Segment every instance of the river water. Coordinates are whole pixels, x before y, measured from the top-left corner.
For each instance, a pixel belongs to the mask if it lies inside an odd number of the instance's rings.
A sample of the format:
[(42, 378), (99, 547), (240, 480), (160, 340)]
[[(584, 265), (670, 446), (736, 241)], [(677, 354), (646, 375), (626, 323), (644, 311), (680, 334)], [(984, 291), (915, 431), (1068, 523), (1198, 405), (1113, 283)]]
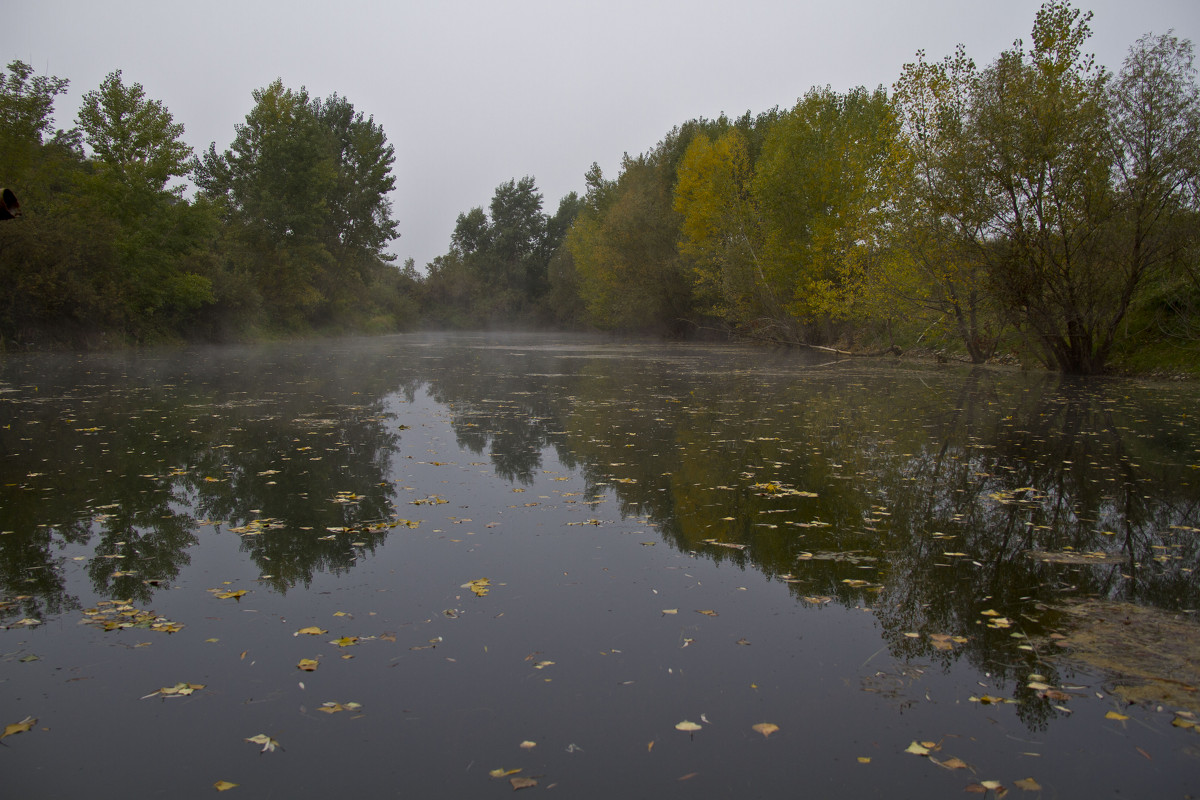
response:
[(239, 797), (481, 797), (550, 790), (560, 797), (929, 797), (1036, 792), (1048, 797), (1185, 797), (1200, 794), (1200, 733), (1189, 724), (1200, 707), (1180, 642), (1195, 644), (1200, 593), (1200, 400), (1194, 386), (880, 361), (840, 360), (738, 346), (644, 344), (561, 336), (412, 335), (316, 344), (96, 355), (6, 355), (0, 366), (0, 723), (0, 763), (7, 797), (208, 797), (220, 781)]

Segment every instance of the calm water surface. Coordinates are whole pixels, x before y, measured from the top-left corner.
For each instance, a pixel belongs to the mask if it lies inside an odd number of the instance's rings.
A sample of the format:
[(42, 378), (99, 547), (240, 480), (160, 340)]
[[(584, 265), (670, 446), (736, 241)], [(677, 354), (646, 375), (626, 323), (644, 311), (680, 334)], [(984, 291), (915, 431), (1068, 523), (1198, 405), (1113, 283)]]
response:
[[(1102, 380), (1076, 384), (1057, 376), (879, 362), (827, 362), (799, 354), (726, 346), (644, 346), (559, 337), (410, 336), (267, 348), (90, 356), (4, 356), (0, 369), (0, 725), (37, 721), (0, 741), (5, 797), (210, 797), (218, 780), (238, 784), (229, 797), (506, 797), (522, 777), (561, 797), (958, 797), (996, 782), (1019, 795), (1033, 778), (1044, 797), (1183, 797), (1200, 795), (1200, 734), (1171, 724), (1179, 703), (1126, 703), (1111, 676), (1070, 660), (1068, 604), (1087, 598), (1130, 604), (1186, 620), (1200, 604), (1200, 401), (1194, 386)], [(261, 733), (279, 742), (273, 753), (245, 740)], [(914, 741), (934, 747), (927, 756), (906, 751)]]

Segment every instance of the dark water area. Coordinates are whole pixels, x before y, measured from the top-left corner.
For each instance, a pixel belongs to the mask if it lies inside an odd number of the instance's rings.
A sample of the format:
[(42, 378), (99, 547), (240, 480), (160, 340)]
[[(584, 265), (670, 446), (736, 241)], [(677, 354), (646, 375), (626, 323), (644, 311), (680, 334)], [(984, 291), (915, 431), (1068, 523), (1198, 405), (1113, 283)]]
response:
[(993, 796), (1180, 798), (1200, 795), (1200, 733), (1188, 724), (1200, 707), (1188, 674), (1142, 659), (1141, 688), (1084, 654), (1076, 628), (1095, 608), (1140, 631), (1170, 620), (1170, 645), (1196, 643), (1200, 596), (1200, 398), (1195, 386), (877, 361), (839, 361), (737, 346), (647, 345), (562, 337), (408, 336), (331, 343), (87, 356), (7, 355), (0, 366), (0, 716), (0, 772), (7, 797), (209, 797), (220, 780), (235, 784), (229, 797), (480, 797), (551, 792), (560, 797), (959, 797), (966, 791)]

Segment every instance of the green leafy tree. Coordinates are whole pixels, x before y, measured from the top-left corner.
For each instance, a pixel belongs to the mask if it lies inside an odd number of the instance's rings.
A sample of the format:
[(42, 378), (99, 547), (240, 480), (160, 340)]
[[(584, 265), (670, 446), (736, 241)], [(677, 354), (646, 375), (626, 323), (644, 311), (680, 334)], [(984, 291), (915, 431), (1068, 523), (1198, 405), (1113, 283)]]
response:
[(714, 314), (743, 329), (773, 327), (786, 322), (783, 305), (765, 275), (758, 255), (763, 246), (762, 223), (752, 192), (753, 168), (745, 135), (737, 128), (730, 128), (714, 140), (703, 130), (694, 136), (679, 167), (673, 206), (682, 216), (680, 251), (694, 260), (698, 296), (710, 303)]
[(842, 95), (829, 89), (812, 90), (771, 128), (756, 167), (753, 192), (763, 218), (765, 239), (765, 273), (769, 286), (784, 304), (790, 318), (807, 327), (802, 336), (826, 340), (835, 334), (830, 321), (868, 319), (891, 312), (886, 303), (865, 306), (863, 286), (877, 266), (880, 240), (897, 179), (898, 122), (884, 89), (869, 91), (860, 87)]
[[(78, 115), (78, 123), (86, 142), (105, 171), (107, 179), (115, 180), (130, 187), (161, 191), (172, 178), (184, 176), (190, 173), (191, 147), (182, 141), (184, 126), (173, 121), (173, 117), (160, 101), (147, 99), (142, 84), (136, 83), (127, 86), (123, 83), (121, 70), (117, 70), (106, 77), (97, 90), (90, 91), (84, 95)], [(180, 194), (183, 187), (177, 187), (174, 192)]]
[(251, 275), (267, 312), (277, 326), (295, 328), (347, 319), (371, 304), (370, 288), (384, 263), (393, 259), (384, 249), (397, 234), (388, 194), (394, 187), (394, 150), (379, 126), (336, 95), (324, 101), (310, 98), (305, 89), (291, 90), (279, 80), (253, 93), (254, 107), (237, 127), (231, 148), (219, 154), (214, 145), (195, 163), (195, 180), (204, 195), (222, 206), (234, 236), (225, 248), (232, 269)]
[(107, 204), (113, 222), (112, 259), (94, 264), (90, 276), (104, 302), (106, 325), (140, 341), (171, 337), (196, 309), (214, 301), (211, 279), (197, 270), (203, 265), (194, 258), (212, 239), (211, 216), (180, 201), (183, 186), (167, 187), (170, 180), (188, 175), (192, 149), (181, 140), (184, 130), (160, 101), (148, 99), (141, 84), (126, 85), (119, 70), (109, 74), (97, 89), (84, 94), (77, 120), (86, 144), (91, 149), (96, 172), (80, 185), (101, 206)]
[(1119, 219), (1117, 237), (1111, 246), (1118, 252), (1130, 278), (1145, 274), (1153, 297), (1148, 299), (1159, 309), (1159, 325), (1175, 338), (1200, 340), (1200, 272), (1196, 250), (1200, 240), (1200, 89), (1196, 83), (1193, 44), (1169, 34), (1141, 37), (1130, 50), (1122, 68), (1110, 86), (1111, 142)]
[(970, 163), (968, 128), (971, 100), (979, 75), (962, 47), (936, 64), (927, 62), (920, 51), (916, 61), (905, 65), (893, 91), (901, 126), (906, 181), (900, 183), (889, 233), (890, 255), (879, 276), (883, 288), (917, 315), (923, 328), (937, 328), (946, 320), (974, 364), (986, 361), (995, 351), (1002, 325), (987, 288), (985, 263), (971, 243), (979, 239), (982, 223), (980, 202), (983, 192), (979, 174)]
[(1032, 47), (1027, 53), (1019, 41), (981, 74), (972, 104), (972, 163), (979, 168), (988, 193), (977, 244), (988, 258), (992, 287), (1008, 314), (1030, 337), (1048, 363), (1066, 372), (1093, 373), (1101, 370), (1133, 293), (1145, 274), (1142, 266), (1113, 258), (1110, 224), (1117, 212), (1112, 186), (1108, 102), (1109, 74), (1083, 53), (1091, 17), (1064, 3), (1047, 3), (1038, 12), (1032, 34)]
[(687, 262), (677, 249), (681, 219), (674, 209), (674, 186), (677, 163), (684, 149), (678, 129), (652, 152), (635, 158), (624, 157), (621, 175), (610, 184), (594, 164), (587, 176), (588, 190), (584, 206), (566, 240), (578, 277), (581, 296), (591, 323), (605, 329), (655, 331), (670, 335), (682, 335), (696, 319), (691, 273)]

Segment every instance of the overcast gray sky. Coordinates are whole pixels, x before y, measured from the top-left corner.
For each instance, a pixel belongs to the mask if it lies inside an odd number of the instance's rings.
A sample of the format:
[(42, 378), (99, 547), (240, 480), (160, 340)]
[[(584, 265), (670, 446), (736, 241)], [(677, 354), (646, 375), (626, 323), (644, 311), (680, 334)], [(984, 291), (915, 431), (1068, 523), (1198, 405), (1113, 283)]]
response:
[[(1019, 37), (1027, 41), (1039, 0), (890, 0), (619, 2), (536, 1), (380, 2), (284, 0), (129, 1), (1, 0), (0, 58), (26, 60), (35, 70), (71, 80), (70, 91), (56, 105), (56, 126), (72, 127), (80, 97), (118, 68), (126, 83), (138, 82), (186, 127), (185, 139), (199, 152), (213, 142), (224, 151), (252, 104), (251, 92), (277, 78), (322, 98), (337, 91), (382, 126), (397, 152), (394, 208), (402, 236), (391, 247), (400, 258), (413, 257), (420, 267), (446, 250), (457, 214), (474, 206), (488, 207), (495, 186), (515, 176), (534, 175), (549, 214), (568, 191), (583, 191), (583, 175), (593, 161), (615, 178), (623, 152), (638, 154), (652, 148), (671, 128), (691, 118), (790, 107), (811, 87), (890, 86), (918, 48), (937, 61), (961, 42), (981, 67)], [(1132, 43), (1146, 31), (1200, 40), (1200, 3), (1195, 0), (1095, 0), (1075, 5), (1095, 12), (1090, 52), (1115, 71)]]

